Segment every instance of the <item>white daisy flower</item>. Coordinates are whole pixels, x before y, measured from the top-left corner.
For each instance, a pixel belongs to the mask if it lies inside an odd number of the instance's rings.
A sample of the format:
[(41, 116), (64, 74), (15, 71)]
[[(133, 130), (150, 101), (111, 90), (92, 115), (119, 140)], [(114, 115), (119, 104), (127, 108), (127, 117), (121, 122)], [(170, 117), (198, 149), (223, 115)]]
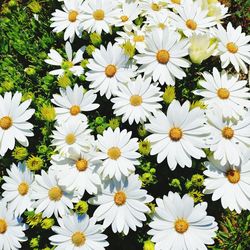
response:
[(180, 6), (176, 8), (177, 13), (176, 15), (173, 11), (171, 14), (171, 18), (173, 19), (173, 25), (175, 25), (177, 29), (179, 29), (183, 32), (185, 36), (189, 37), (193, 35), (194, 34), (202, 34), (207, 32), (209, 27), (210, 28), (216, 24), (214, 17), (209, 17), (207, 16), (208, 12), (208, 10), (202, 10), (200, 4), (197, 2), (193, 2), (193, 0), (185, 0)]
[(241, 165), (237, 167), (227, 164), (225, 166), (221, 166), (219, 162), (213, 159), (208, 159), (211, 161), (205, 163), (207, 170), (204, 171), (204, 173), (207, 177), (204, 182), (205, 187), (204, 192), (206, 194), (212, 194), (212, 200), (215, 201), (221, 199), (221, 203), (224, 209), (229, 208), (231, 211), (235, 209), (237, 213), (240, 213), (242, 209), (246, 209), (250, 210), (250, 160), (246, 161)]
[(194, 206), (194, 200), (187, 194), (182, 197), (177, 193), (168, 192), (168, 196), (163, 195), (163, 199), (156, 199), (157, 206), (155, 215), (152, 222), (148, 224), (152, 229), (147, 233), (153, 236), (151, 240), (156, 243), (155, 250), (163, 250), (178, 249), (187, 250), (196, 249), (203, 250), (207, 249), (205, 245), (212, 245), (214, 242), (213, 238), (216, 236), (216, 232), (218, 228), (214, 217), (208, 216), (206, 211), (207, 207), (207, 203), (203, 202)]
[(220, 59), (222, 64), (222, 68), (226, 68), (230, 63), (232, 63), (236, 71), (239, 72), (241, 68), (242, 70), (247, 75), (248, 71), (246, 64), (249, 65), (250, 63), (250, 45), (249, 43), (250, 39), (250, 35), (246, 35), (245, 33), (241, 33), (242, 31), (242, 26), (238, 26), (235, 30), (232, 26), (231, 22), (230, 21), (227, 25), (227, 29), (226, 30), (220, 25), (217, 26), (217, 29), (214, 28), (214, 32), (219, 41), (218, 48), (218, 54), (220, 55)]
[(64, 30), (64, 39), (65, 41), (69, 39), (71, 43), (72, 42), (73, 42), (76, 34), (79, 38), (82, 36), (82, 30), (80, 26), (82, 15), (82, 13), (84, 9), (82, 4), (83, 0), (64, 0), (64, 5), (62, 5), (63, 12), (62, 10), (55, 9), (57, 10), (51, 15), (53, 16), (51, 19), (52, 23), (50, 26), (54, 28), (53, 31), (57, 33), (58, 33)]
[(42, 217), (50, 217), (54, 214), (56, 217), (65, 215), (69, 213), (69, 209), (73, 209), (73, 202), (78, 202), (79, 200), (78, 194), (74, 192), (69, 193), (64, 190), (65, 189), (58, 185), (58, 181), (56, 177), (55, 172), (49, 169), (47, 174), (44, 170), (41, 171), (41, 175), (35, 175), (35, 181), (32, 186), (32, 193), (31, 195), (32, 199), (37, 200), (32, 204), (35, 209), (35, 213), (39, 213), (42, 212)]
[(89, 33), (96, 32), (100, 34), (101, 34), (103, 30), (105, 32), (109, 34), (111, 30), (111, 26), (114, 25), (115, 19), (119, 13), (116, 2), (115, 2), (111, 0), (86, 0), (83, 4), (84, 13), (83, 14), (83, 19), (81, 25), (81, 27)]
[(24, 165), (20, 163), (19, 162), (17, 167), (13, 162), (10, 169), (11, 170), (7, 169), (8, 176), (3, 176), (3, 180), (6, 182), (2, 185), (2, 189), (5, 191), (1, 194), (3, 195), (3, 200), (7, 202), (8, 206), (8, 209), (14, 213), (16, 217), (22, 215), (25, 210), (33, 210), (32, 205), (33, 202), (31, 198), (31, 188), (30, 188), (34, 180), (34, 176), (32, 172)]
[(122, 121), (124, 124), (128, 119), (130, 126), (133, 122), (140, 123), (145, 122), (147, 118), (153, 114), (158, 110), (162, 108), (162, 107), (158, 102), (162, 101), (162, 93), (160, 90), (160, 88), (152, 84), (150, 78), (146, 79), (145, 80), (140, 74), (136, 79), (128, 83), (127, 86), (123, 85), (119, 86), (120, 90), (116, 93), (116, 97), (110, 100), (114, 103), (113, 107), (115, 116), (119, 116), (122, 115)]
[(178, 9), (182, 4), (183, 6), (183, 4), (185, 0), (165, 0), (166, 4), (167, 2), (167, 7), (170, 8), (174, 9), (175, 11), (177, 7)]
[(69, 149), (73, 148), (79, 152), (83, 151), (87, 152), (92, 146), (94, 142), (94, 137), (90, 134), (92, 130), (88, 129), (88, 125), (87, 122), (83, 122), (79, 121), (69, 120), (69, 121), (60, 125), (55, 125), (56, 130), (53, 130), (53, 135), (50, 136), (53, 138), (52, 142), (52, 146), (55, 146), (59, 153), (67, 156), (68, 152), (69, 154)]
[(248, 100), (250, 97), (249, 88), (246, 87), (247, 81), (244, 80), (238, 81), (240, 75), (228, 75), (224, 70), (221, 74), (214, 66), (212, 75), (207, 72), (202, 73), (205, 80), (198, 83), (205, 89), (199, 89), (194, 91), (195, 95), (200, 95), (204, 97), (202, 100), (209, 108), (214, 109), (220, 109), (222, 113), (224, 118), (231, 118), (240, 119), (238, 118), (246, 113), (245, 108), (250, 108), (250, 101)]
[(4, 97), (0, 96), (0, 156), (4, 156), (8, 149), (13, 150), (15, 145), (15, 140), (17, 140), (22, 146), (27, 147), (29, 144), (27, 137), (32, 137), (34, 134), (30, 131), (33, 129), (33, 125), (26, 121), (31, 118), (35, 111), (34, 109), (26, 109), (30, 106), (31, 100), (28, 100), (21, 103), (22, 93), (17, 92), (12, 96), (12, 92), (5, 92)]
[(201, 157), (206, 157), (206, 155), (202, 149), (202, 148), (206, 148), (205, 139), (207, 136), (207, 129), (203, 126), (206, 121), (204, 111), (199, 108), (195, 108), (190, 111), (190, 104), (188, 100), (181, 106), (179, 101), (173, 100), (169, 106), (167, 111), (167, 115), (160, 111), (155, 114), (154, 117), (149, 118), (150, 123), (145, 125), (147, 130), (154, 133), (146, 138), (151, 142), (152, 151), (151, 152), (152, 156), (157, 154), (157, 162), (160, 163), (166, 158), (169, 166), (171, 170), (174, 170), (178, 163), (182, 168), (192, 166), (192, 156), (196, 159), (201, 159)]
[(105, 247), (109, 246), (109, 243), (106, 241), (107, 237), (105, 234), (102, 234), (104, 228), (100, 225), (96, 224), (96, 220), (93, 218), (91, 218), (86, 214), (82, 216), (78, 216), (76, 213), (71, 215), (67, 215), (57, 219), (59, 226), (53, 226), (52, 230), (57, 234), (50, 237), (51, 244), (55, 246), (55, 250), (60, 250), (64, 249), (71, 250), (105, 250)]
[(146, 190), (141, 189), (141, 182), (139, 179), (138, 175), (131, 175), (123, 181), (119, 182), (112, 180), (105, 183), (100, 194), (93, 198), (89, 200), (90, 204), (99, 205), (99, 206), (95, 211), (93, 216), (99, 221), (104, 220), (103, 225), (106, 228), (112, 224), (112, 229), (114, 233), (119, 232), (119, 233), (123, 232), (126, 236), (131, 228), (135, 232), (137, 227), (141, 227), (143, 226), (142, 222), (147, 220), (146, 219), (145, 213), (147, 213), (151, 210), (144, 204), (153, 201), (153, 196), (148, 195)]
[(214, 158), (220, 161), (220, 164), (224, 166), (227, 162), (232, 165), (239, 166), (241, 162), (250, 151), (250, 116), (244, 116), (243, 120), (239, 120), (238, 122), (223, 119), (222, 114), (218, 108), (217, 112), (207, 112), (207, 119), (208, 121), (207, 128), (211, 133), (207, 141), (211, 151), (214, 152)]
[(142, 11), (143, 11), (143, 15), (147, 16), (148, 15), (152, 15), (152, 16), (160, 12), (164, 12), (165, 9), (166, 11), (166, 4), (161, 0), (142, 0), (140, 3)]
[(82, 197), (86, 190), (90, 194), (97, 194), (97, 189), (101, 182), (99, 175), (97, 171), (101, 163), (99, 161), (92, 159), (96, 156), (96, 152), (87, 152), (89, 153), (78, 152), (74, 150), (69, 150), (70, 154), (67, 158), (62, 156), (58, 154), (52, 156), (52, 164), (51, 168), (55, 170), (59, 185), (64, 187), (67, 191), (71, 191), (76, 190)]
[(72, 72), (75, 76), (79, 76), (83, 74), (84, 70), (82, 66), (78, 65), (77, 64), (81, 62), (83, 59), (83, 54), (85, 50), (85, 46), (81, 47), (76, 53), (76, 54), (73, 59), (73, 53), (71, 44), (67, 41), (65, 45), (65, 50), (67, 55), (67, 59), (65, 60), (56, 50), (52, 49), (50, 49), (50, 53), (48, 55), (50, 59), (46, 59), (45, 62), (51, 65), (58, 66), (61, 68), (59, 69), (53, 70), (49, 72), (52, 75), (56, 75), (60, 76), (64, 74), (68, 71)]
[(109, 43), (106, 50), (101, 44), (100, 49), (95, 49), (92, 55), (94, 59), (89, 59), (87, 66), (90, 70), (86, 74), (86, 80), (91, 81), (90, 88), (96, 89), (94, 90), (101, 93), (99, 94), (102, 96), (105, 94), (108, 99), (117, 91), (119, 85), (127, 82), (136, 75), (134, 71), (138, 68), (134, 65), (129, 64), (129, 57), (125, 55), (121, 47), (117, 44), (111, 45), (113, 44)]
[(115, 39), (116, 42), (121, 46), (126, 42), (128, 41), (138, 50), (142, 51), (146, 47), (145, 43), (146, 27), (146, 26), (141, 27), (143, 28), (138, 28), (137, 26), (133, 26), (133, 27), (132, 31), (128, 32), (129, 31), (124, 32), (120, 31), (117, 32), (117, 36)]
[(60, 96), (59, 94), (55, 94), (53, 95), (52, 104), (53, 102), (56, 106), (60, 106), (55, 108), (57, 121), (61, 124), (66, 122), (72, 119), (78, 119), (84, 122), (88, 121), (87, 120), (87, 116), (86, 115), (81, 113), (82, 112), (91, 111), (97, 109), (100, 105), (93, 102), (96, 100), (97, 95), (92, 92), (94, 91), (88, 91), (84, 93), (84, 89), (83, 86), (79, 86), (75, 83), (73, 90), (69, 85), (66, 89), (60, 88)]
[(109, 177), (110, 179), (114, 178), (120, 180), (124, 176), (128, 176), (135, 171), (135, 165), (139, 165), (139, 161), (137, 160), (141, 155), (137, 152), (138, 148), (138, 138), (131, 138), (132, 132), (129, 132), (125, 129), (120, 132), (120, 128), (116, 128), (114, 131), (110, 128), (109, 128), (103, 132), (103, 136), (97, 135), (98, 140), (97, 141), (97, 147), (101, 151), (97, 153), (96, 159), (104, 160), (102, 166), (98, 169), (103, 178)]
[(147, 20), (146, 18), (145, 24), (147, 25), (147, 29), (151, 30), (154, 29), (165, 29), (165, 28), (174, 30), (177, 28), (171, 24), (171, 20), (169, 16), (169, 12), (166, 10), (162, 12), (158, 12), (154, 15), (147, 15)]
[(140, 71), (144, 73), (147, 76), (153, 77), (153, 81), (155, 82), (159, 80), (160, 84), (175, 85), (175, 77), (179, 79), (183, 79), (186, 75), (184, 71), (180, 68), (182, 67), (186, 68), (190, 66), (190, 62), (181, 57), (188, 55), (188, 39), (184, 39), (180, 40), (180, 35), (176, 32), (172, 30), (167, 29), (161, 30), (162, 29), (153, 30), (153, 31), (147, 35), (145, 40), (146, 48), (141, 51), (139, 50), (140, 54), (139, 54), (134, 57), (137, 61), (137, 63), (142, 64)]
[(14, 250), (22, 248), (20, 242), (23, 242), (27, 240), (27, 237), (26, 237), (24, 232), (23, 231), (27, 229), (26, 226), (19, 221), (14, 216), (13, 211), (8, 210), (7, 207), (6, 203), (2, 200), (0, 200), (0, 250), (5, 250), (9, 249)]
[(117, 15), (114, 21), (114, 25), (117, 27), (122, 27), (125, 29), (123, 30), (131, 31), (133, 26), (133, 22), (139, 15), (141, 11), (140, 6), (139, 8), (138, 2), (130, 3), (125, 2), (123, 3), (122, 3), (119, 9), (119, 15)]

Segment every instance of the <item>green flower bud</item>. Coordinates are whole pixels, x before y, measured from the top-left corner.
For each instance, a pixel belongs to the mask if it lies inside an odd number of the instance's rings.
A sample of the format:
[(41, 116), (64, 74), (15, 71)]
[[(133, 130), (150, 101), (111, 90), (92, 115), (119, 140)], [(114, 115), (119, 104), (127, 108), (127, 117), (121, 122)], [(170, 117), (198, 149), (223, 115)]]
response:
[(99, 46), (102, 42), (102, 39), (100, 34), (96, 33), (91, 33), (90, 36), (91, 43), (95, 46)]
[(19, 161), (21, 161), (25, 159), (28, 155), (28, 152), (26, 148), (22, 147), (20, 147), (16, 146), (12, 152), (12, 156), (15, 157), (13, 158)]

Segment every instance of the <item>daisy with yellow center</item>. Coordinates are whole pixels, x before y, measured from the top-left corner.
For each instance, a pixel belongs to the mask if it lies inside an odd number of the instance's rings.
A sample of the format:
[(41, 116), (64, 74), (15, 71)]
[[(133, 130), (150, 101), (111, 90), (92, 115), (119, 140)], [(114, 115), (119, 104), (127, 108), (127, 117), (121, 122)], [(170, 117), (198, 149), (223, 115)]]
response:
[(36, 175), (34, 184), (32, 186), (32, 198), (36, 201), (32, 204), (35, 209), (35, 213), (40, 213), (41, 211), (43, 217), (48, 217), (49, 219), (52, 215), (59, 216), (63, 216), (69, 213), (70, 209), (73, 209), (73, 202), (78, 202), (79, 200), (78, 194), (74, 192), (69, 192), (63, 187), (59, 185), (58, 180), (56, 176), (56, 172), (49, 168), (48, 173), (42, 170), (41, 175)]
[(207, 144), (212, 152), (214, 152), (214, 158), (220, 162), (220, 164), (224, 166), (228, 163), (234, 166), (239, 166), (245, 158), (245, 156), (249, 150), (249, 146), (250, 134), (246, 131), (249, 131), (250, 127), (250, 119), (247, 115), (243, 115), (242, 120), (235, 121), (224, 119), (221, 110), (207, 111), (208, 124), (207, 125), (207, 130), (210, 131), (210, 136), (208, 140), (207, 139)]
[(112, 223), (112, 229), (114, 233), (118, 232), (127, 235), (130, 228), (134, 230), (138, 227), (142, 227), (142, 222), (146, 220), (145, 214), (150, 210), (145, 204), (153, 200), (152, 196), (148, 195), (146, 190), (141, 189), (141, 182), (138, 175), (131, 175), (122, 181), (110, 180), (107, 181), (102, 185), (100, 190), (96, 197), (89, 199), (90, 204), (99, 205), (95, 211), (93, 216), (99, 221), (104, 220), (103, 224), (104, 228), (109, 227)]
[[(76, 213), (71, 215), (63, 216), (63, 219), (58, 218), (59, 226), (52, 226), (52, 230), (57, 234), (50, 237), (49, 239), (52, 245), (56, 246), (56, 248), (64, 248), (68, 250), (72, 250), (77, 248), (81, 249), (82, 248), (86, 248), (90, 250), (103, 249), (103, 250), (110, 244), (106, 241), (107, 235), (102, 234), (103, 230), (101, 225), (95, 223), (94, 219), (89, 217), (87, 214), (79, 217)], [(72, 225), (69, 229), (68, 225)]]
[(113, 131), (110, 127), (104, 131), (102, 136), (97, 134), (98, 141), (97, 142), (97, 146), (99, 150), (97, 153), (96, 159), (103, 160), (103, 163), (98, 170), (104, 179), (107, 177), (111, 179), (114, 178), (120, 181), (122, 177), (129, 175), (135, 171), (135, 165), (139, 165), (138, 159), (141, 155), (137, 152), (138, 148), (138, 138), (131, 138), (132, 133), (125, 130), (121, 131), (118, 127)]
[(246, 113), (245, 108), (250, 108), (250, 101), (248, 100), (250, 95), (248, 86), (246, 80), (239, 80), (239, 75), (230, 75), (225, 71), (219, 72), (214, 66), (212, 74), (205, 72), (203, 74), (204, 80), (201, 80), (199, 83), (203, 89), (199, 89), (194, 91), (195, 94), (203, 97), (202, 101), (207, 105), (208, 109), (216, 110), (218, 109), (222, 111), (223, 117), (228, 118), (233, 118), (238, 120), (241, 117)]
[(55, 109), (56, 113), (56, 117), (57, 121), (61, 124), (66, 122), (70, 120), (75, 120), (75, 121), (79, 120), (84, 122), (88, 120), (87, 119), (86, 115), (81, 112), (86, 112), (94, 110), (98, 108), (99, 106), (100, 105), (93, 102), (96, 100), (97, 96), (93, 91), (88, 91), (84, 92), (84, 90), (83, 86), (79, 86), (75, 83), (73, 90), (69, 85), (66, 89), (60, 88), (60, 94), (54, 94), (53, 96), (52, 103), (56, 105)]
[(88, 151), (92, 146), (94, 141), (94, 137), (90, 134), (92, 132), (91, 131), (88, 127), (87, 121), (85, 122), (80, 121), (82, 120), (76, 119), (70, 119), (66, 122), (55, 126), (55, 129), (57, 130), (53, 130), (53, 134), (51, 137), (53, 138), (52, 142), (52, 146), (55, 146), (57, 150), (58, 150), (60, 154), (65, 154), (65, 155), (69, 154), (70, 149), (74, 148), (75, 150), (84, 151)]
[(250, 54), (250, 47), (249, 38), (242, 30), (241, 26), (234, 28), (230, 21), (227, 25), (226, 29), (220, 24), (218, 24), (217, 29), (214, 29), (214, 34), (218, 40), (218, 54), (220, 57), (222, 68), (226, 68), (231, 63), (235, 69), (239, 73), (241, 69), (245, 75), (249, 72), (247, 65), (249, 64)]
[(8, 150), (13, 150), (15, 146), (16, 141), (20, 143), (22, 146), (27, 147), (29, 144), (27, 137), (33, 136), (33, 131), (32, 133), (33, 125), (27, 121), (31, 118), (35, 111), (34, 109), (28, 109), (29, 105), (30, 107), (31, 100), (27, 100), (21, 103), (22, 94), (16, 91), (13, 95), (11, 92), (5, 92), (3, 96), (0, 96), (0, 105), (1, 109), (0, 114), (0, 156), (4, 156)]
[(94, 59), (90, 59), (87, 66), (90, 70), (86, 74), (86, 80), (91, 82), (89, 86), (97, 92), (100, 92), (101, 96), (105, 95), (108, 99), (118, 91), (118, 86), (123, 85), (128, 82), (135, 76), (135, 71), (137, 68), (134, 63), (132, 66), (129, 62), (129, 56), (125, 55), (123, 50), (121, 46), (116, 43), (113, 45), (109, 43), (106, 49), (102, 45), (99, 49), (95, 49), (92, 55)]
[(219, 161), (213, 158), (209, 158), (209, 162), (205, 162), (206, 171), (205, 169), (204, 174), (207, 177), (204, 182), (205, 188), (203, 192), (206, 194), (212, 194), (212, 200), (215, 201), (220, 199), (223, 209), (229, 208), (231, 211), (235, 210), (238, 214), (243, 210), (250, 210), (250, 201), (249, 196), (246, 190), (249, 190), (250, 186), (250, 181), (249, 177), (250, 171), (250, 163), (249, 159), (245, 158), (238, 167), (227, 163), (226, 165), (222, 166)]
[(97, 193), (98, 187), (101, 183), (100, 177), (97, 171), (101, 164), (101, 162), (95, 159), (96, 152), (91, 149), (88, 153), (81, 152), (77, 152), (77, 151), (73, 149), (69, 151), (69, 155), (66, 157), (58, 155), (54, 155), (51, 162), (53, 171), (56, 171), (59, 185), (65, 187), (67, 191), (71, 192), (75, 190), (82, 196), (87, 192), (91, 195)]
[[(152, 237), (151, 241), (155, 242), (155, 247), (160, 250), (181, 249), (205, 249), (208, 242), (212, 245), (214, 243), (213, 238), (216, 234), (216, 230), (218, 229), (217, 224), (213, 216), (207, 216), (206, 207), (207, 209), (207, 203), (205, 202), (195, 205), (193, 199), (187, 194), (182, 197), (182, 199), (178, 193), (169, 192), (167, 196), (165, 194), (162, 199), (156, 199), (157, 206), (155, 209), (156, 212), (152, 222), (148, 224), (151, 229), (148, 233)], [(164, 234), (164, 238), (160, 236)], [(192, 240), (185, 240), (188, 238)]]
[(15, 216), (19, 216), (22, 215), (25, 210), (32, 210), (32, 205), (33, 201), (31, 197), (31, 186), (34, 180), (34, 175), (24, 164), (18, 163), (18, 165), (12, 164), (10, 169), (7, 169), (8, 176), (4, 176), (3, 178), (5, 182), (2, 186), (2, 188), (4, 191), (2, 195), (3, 195), (3, 199), (8, 203), (9, 209), (11, 212), (15, 214)]
[(0, 241), (1, 249), (18, 249), (17, 245), (18, 246), (23, 247), (21, 246), (22, 242), (27, 241), (27, 237), (25, 237), (25, 233), (23, 232), (25, 229), (22, 222), (16, 217), (18, 216), (14, 216), (13, 211), (11, 211), (4, 200), (0, 200)]
[(140, 74), (136, 79), (128, 83), (127, 86), (120, 86), (120, 90), (116, 94), (117, 97), (110, 99), (114, 104), (113, 106), (114, 112), (117, 116), (122, 115), (122, 123), (128, 120), (129, 124), (136, 123), (141, 123), (145, 122), (147, 118), (161, 108), (161, 104), (158, 103), (161, 101), (162, 91), (161, 93), (160, 88), (151, 84), (151, 79), (144, 79)]
[(81, 27), (89, 33), (97, 32), (97, 33), (101, 34), (103, 31), (107, 33), (110, 33), (111, 29), (111, 25), (114, 25), (115, 20), (118, 15), (119, 17), (119, 12), (118, 8), (115, 8), (115, 6), (112, 1), (113, 0), (99, 0), (97, 1), (87, 0), (83, 2), (83, 13), (81, 23)]
[(173, 100), (169, 106), (166, 115), (160, 111), (156, 113), (151, 117), (149, 119), (149, 123), (145, 125), (147, 130), (152, 133), (152, 134), (145, 138), (151, 142), (151, 155), (157, 155), (157, 162), (160, 163), (167, 158), (167, 163), (171, 170), (174, 170), (178, 163), (182, 168), (192, 166), (192, 157), (199, 159), (206, 156), (202, 149), (206, 148), (205, 139), (207, 137), (208, 133), (204, 126), (205, 118), (204, 112), (199, 108), (195, 108), (190, 111), (190, 104), (187, 100), (182, 106), (177, 100)]
[(54, 32), (59, 33), (59, 32), (64, 31), (64, 39), (65, 41), (69, 39), (71, 43), (74, 41), (75, 35), (80, 38), (82, 34), (81, 21), (84, 8), (83, 7), (82, 0), (81, 1), (77, 0), (69, 0), (71, 1), (66, 1), (65, 0), (64, 5), (61, 6), (62, 10), (56, 9), (56, 11), (52, 13), (52, 15), (51, 21), (52, 21), (51, 27), (52, 27)]
[[(141, 69), (138, 71), (145, 73), (148, 77), (152, 77), (154, 82), (158, 81), (162, 85), (166, 84), (169, 85), (175, 85), (175, 78), (179, 79), (183, 79), (186, 75), (182, 68), (188, 68), (191, 64), (185, 59), (183, 57), (188, 54), (188, 40), (184, 39), (180, 40), (180, 36), (179, 33), (172, 29), (161, 29), (157, 28), (152, 30), (152, 32), (148, 33), (145, 39), (145, 48), (138, 48), (140, 54), (134, 56), (138, 64), (141, 64)], [(155, 43), (156, 38), (158, 42)]]
[(203, 34), (207, 32), (209, 28), (217, 24), (216, 23), (214, 16), (208, 16), (208, 11), (206, 8), (202, 9), (199, 2), (187, 1), (182, 1), (181, 5), (179, 1), (175, 1), (175, 3), (171, 2), (171, 6), (176, 10), (176, 15), (174, 12), (171, 16), (173, 19), (173, 25), (184, 33), (185, 36), (190, 37), (194, 34)]

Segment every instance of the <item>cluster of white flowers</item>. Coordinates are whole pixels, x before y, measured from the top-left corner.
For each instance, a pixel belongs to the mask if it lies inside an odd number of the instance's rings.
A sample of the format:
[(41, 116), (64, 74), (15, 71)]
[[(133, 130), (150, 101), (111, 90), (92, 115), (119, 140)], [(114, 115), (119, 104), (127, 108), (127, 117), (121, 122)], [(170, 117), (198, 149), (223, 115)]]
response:
[[(225, 30), (220, 22), (227, 16), (228, 9), (218, 1), (192, 0), (63, 0), (61, 9), (54, 12), (51, 19), (54, 32), (64, 32), (66, 60), (56, 50), (51, 49), (45, 62), (58, 68), (49, 73), (61, 77), (68, 69), (75, 77), (85, 74), (89, 87), (89, 91), (78, 85), (59, 89), (60, 94), (54, 94), (51, 102), (55, 105), (56, 117), (55, 126), (51, 136), (51, 144), (57, 153), (52, 156), (51, 165), (47, 172), (43, 171), (39, 174), (34, 174), (23, 163), (13, 164), (4, 177), (2, 200), (0, 204), (0, 249), (16, 249), (22, 246), (18, 243), (26, 240), (24, 232), (25, 226), (20, 220), (20, 216), (27, 210), (33, 210), (45, 217), (55, 216), (59, 225), (52, 228), (56, 235), (50, 237), (51, 244), (60, 249), (104, 250), (109, 244), (103, 231), (111, 225), (113, 232), (128, 234), (130, 229), (134, 231), (146, 221), (146, 215), (150, 210), (146, 204), (155, 199), (144, 190), (135, 169), (139, 165), (138, 138), (132, 137), (132, 132), (125, 129), (106, 129), (102, 135), (95, 136), (89, 127), (88, 112), (98, 109), (99, 104), (95, 103), (98, 94), (107, 98), (113, 106), (114, 114), (122, 117), (122, 122), (145, 124), (146, 130), (151, 133), (147, 138), (152, 146), (151, 155), (157, 155), (157, 163), (165, 162), (171, 170), (175, 170), (178, 165), (183, 168), (192, 166), (192, 158), (199, 159), (207, 157), (205, 152), (210, 152), (204, 173), (206, 177), (204, 194), (212, 194), (212, 200), (221, 199), (222, 206), (240, 213), (242, 209), (250, 209), (250, 94), (246, 80), (241, 80), (238, 74), (229, 74), (225, 71), (219, 72), (217, 68), (213, 68), (213, 72), (203, 72), (199, 84), (193, 95), (201, 96), (206, 106), (205, 110), (198, 107), (191, 109), (189, 100), (182, 103), (174, 99), (167, 109), (166, 115), (162, 110), (162, 86), (171, 85), (186, 77), (188, 68), (194, 63), (199, 63), (211, 56), (220, 58), (222, 68), (226, 68), (231, 64), (237, 72), (248, 73), (247, 66), (250, 62), (250, 37), (243, 33), (241, 27), (233, 28), (229, 22)], [(151, 223), (149, 232), (157, 250), (206, 249), (206, 245), (213, 244), (217, 225), (214, 218), (206, 214), (207, 202), (194, 205), (193, 199), (186, 194), (181, 198), (178, 193), (169, 192), (163, 199), (156, 198), (157, 207)], [(28, 147), (27, 137), (33, 136), (33, 125), (28, 122), (36, 110), (28, 108), (31, 101), (21, 102), (22, 95), (18, 92), (13, 95), (7, 91), (4, 96), (0, 96), (0, 153), (2, 157), (15, 146), (15, 139), (23, 146)], [(84, 45), (74, 54), (71, 45), (76, 37), (82, 38), (83, 32), (112, 33), (112, 27), (119, 29), (113, 42), (95, 49), (87, 64), (86, 73), (80, 63), (85, 52)], [(87, 201), (98, 206), (91, 218), (87, 215), (81, 216), (71, 213), (74, 206), (86, 193), (94, 196)], [(123, 46), (127, 41), (137, 50), (132, 59), (124, 51)], [(140, 16), (144, 21), (140, 27), (134, 23)], [(103, 220), (102, 225), (95, 223)]]

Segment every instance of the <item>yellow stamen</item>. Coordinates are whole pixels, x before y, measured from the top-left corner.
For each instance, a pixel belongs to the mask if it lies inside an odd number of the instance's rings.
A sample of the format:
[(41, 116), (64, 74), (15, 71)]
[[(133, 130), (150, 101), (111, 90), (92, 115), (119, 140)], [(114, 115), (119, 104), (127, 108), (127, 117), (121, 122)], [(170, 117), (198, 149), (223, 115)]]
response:
[(175, 128), (171, 128), (169, 132), (169, 136), (172, 141), (178, 141), (182, 138), (183, 134), (181, 129), (180, 128), (176, 128), (174, 127)]
[(58, 187), (57, 186), (52, 188), (51, 188), (48, 193), (49, 199), (53, 201), (59, 201), (61, 198), (63, 194), (62, 190)]
[(117, 206), (121, 206), (125, 204), (127, 198), (125, 193), (123, 191), (119, 191), (115, 193), (114, 197), (114, 201)]
[(143, 35), (135, 35), (133, 39), (135, 43), (136, 42), (143, 42), (145, 39)]
[(80, 113), (80, 107), (77, 105), (73, 105), (70, 109), (70, 114), (74, 116), (75, 116)]
[(76, 167), (81, 173), (81, 171), (85, 171), (87, 169), (88, 165), (88, 161), (84, 159), (79, 159), (81, 160), (77, 160), (76, 163)]
[(224, 88), (220, 88), (217, 90), (217, 94), (220, 99), (228, 99), (230, 95), (230, 93), (228, 89)]
[(240, 180), (240, 172), (238, 170), (234, 170), (233, 169), (229, 170), (226, 174), (226, 175), (230, 183), (235, 184), (239, 182)]
[(121, 156), (121, 152), (119, 148), (117, 147), (110, 147), (112, 148), (108, 149), (107, 155), (108, 155), (110, 159), (115, 160), (116, 160)]
[(189, 18), (186, 22), (186, 26), (190, 29), (192, 30), (196, 30), (197, 26), (197, 24), (194, 20), (190, 19)]
[(73, 10), (69, 12), (68, 16), (68, 20), (71, 22), (75, 22), (77, 20), (78, 12)]
[(155, 3), (152, 3), (151, 5), (151, 9), (154, 11), (159, 11), (161, 8), (161, 6)]
[(189, 227), (189, 223), (184, 219), (178, 219), (175, 221), (175, 225), (174, 225), (176, 232), (180, 233), (181, 234), (185, 233), (188, 229)]
[(75, 143), (76, 139), (75, 135), (72, 133), (68, 134), (65, 138), (65, 142), (69, 145), (71, 145)]
[(27, 194), (29, 190), (29, 185), (25, 182), (23, 182), (19, 184), (18, 189), (19, 194), (23, 196)]
[(172, 3), (176, 4), (180, 4), (181, 0), (171, 0)]
[(234, 130), (232, 128), (228, 127), (224, 127), (222, 131), (222, 136), (226, 139), (232, 139), (234, 135)]
[(95, 20), (100, 21), (104, 19), (105, 15), (104, 11), (101, 9), (99, 9), (93, 12), (93, 16)]
[(4, 130), (5, 130), (9, 129), (12, 125), (13, 123), (11, 117), (7, 116), (5, 116), (1, 118), (0, 121), (0, 127)]
[(78, 247), (84, 245), (84, 244), (86, 240), (86, 239), (85, 235), (81, 232), (76, 232), (72, 235), (71, 239), (73, 244)]
[(238, 47), (235, 43), (231, 42), (229, 42), (226, 47), (227, 47), (227, 50), (232, 53), (235, 54), (233, 53), (237, 53), (238, 49)]
[(7, 230), (8, 225), (7, 224), (5, 220), (4, 219), (0, 219), (0, 234), (4, 234)]
[(166, 64), (169, 60), (170, 59), (170, 55), (168, 51), (163, 49), (164, 50), (159, 50), (156, 55), (157, 61), (162, 64)]
[(105, 73), (107, 77), (111, 78), (112, 77), (116, 74), (117, 70), (116, 66), (111, 64), (109, 64), (105, 69)]
[(142, 102), (142, 97), (138, 95), (132, 95), (130, 98), (130, 104), (133, 106), (140, 106)]
[(124, 15), (120, 17), (121, 21), (124, 22), (128, 21), (129, 19), (129, 17), (125, 15)]

